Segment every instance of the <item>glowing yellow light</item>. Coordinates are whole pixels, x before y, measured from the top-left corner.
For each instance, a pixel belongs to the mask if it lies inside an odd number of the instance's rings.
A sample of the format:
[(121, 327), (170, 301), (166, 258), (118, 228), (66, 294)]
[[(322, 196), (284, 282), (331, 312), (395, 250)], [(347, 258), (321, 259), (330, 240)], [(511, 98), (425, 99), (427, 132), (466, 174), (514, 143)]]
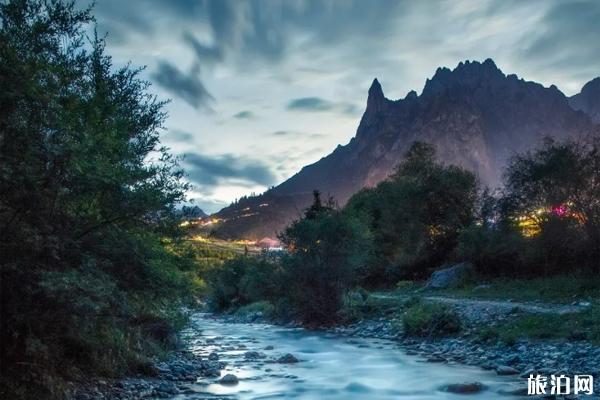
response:
[(200, 242), (205, 243), (210, 241), (206, 238), (200, 235), (196, 235), (192, 237), (191, 236), (191, 240), (196, 242)]

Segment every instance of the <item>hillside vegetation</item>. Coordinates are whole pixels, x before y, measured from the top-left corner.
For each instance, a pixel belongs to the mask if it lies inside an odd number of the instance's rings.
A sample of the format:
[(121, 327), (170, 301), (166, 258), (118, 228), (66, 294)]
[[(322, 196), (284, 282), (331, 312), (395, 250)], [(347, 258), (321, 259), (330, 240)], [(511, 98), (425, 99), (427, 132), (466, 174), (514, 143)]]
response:
[[(542, 147), (514, 156), (505, 172), (504, 190), (493, 194), (478, 185), (476, 177), (466, 170), (437, 161), (433, 146), (417, 142), (410, 149), (391, 177), (373, 188), (362, 190), (352, 197), (343, 209), (336, 209), (333, 205), (323, 206), (317, 191), (313, 204), (302, 217), (285, 230), (281, 238), (287, 249), (286, 257), (273, 261), (249, 260), (245, 258), (230, 260), (210, 281), (213, 297), (218, 299), (221, 293), (233, 293), (229, 302), (215, 301), (216, 308), (225, 309), (263, 300), (273, 302), (276, 316), (286, 315), (309, 324), (324, 324), (338, 321), (349, 313), (344, 307), (353, 301), (352, 289), (360, 286), (369, 288), (414, 287), (414, 282), (426, 278), (437, 268), (452, 262), (467, 262), (474, 266), (472, 280), (499, 282), (499, 278), (507, 282), (504, 287), (514, 286), (515, 290), (506, 290), (505, 295), (520, 290), (531, 298), (547, 301), (554, 296), (559, 301), (599, 291), (597, 279), (585, 279), (585, 286), (578, 277), (595, 276), (600, 270), (600, 149), (598, 138), (585, 142), (555, 142), (548, 139)], [(259, 277), (265, 288), (272, 282), (278, 290), (248, 296), (242, 282), (256, 280), (260, 269), (243, 267), (247, 263), (267, 262), (270, 273)], [(498, 292), (499, 283), (480, 293)], [(236, 280), (225, 280), (234, 268)], [(566, 280), (573, 284), (558, 288)], [(569, 287), (573, 288), (571, 295), (565, 294)]]

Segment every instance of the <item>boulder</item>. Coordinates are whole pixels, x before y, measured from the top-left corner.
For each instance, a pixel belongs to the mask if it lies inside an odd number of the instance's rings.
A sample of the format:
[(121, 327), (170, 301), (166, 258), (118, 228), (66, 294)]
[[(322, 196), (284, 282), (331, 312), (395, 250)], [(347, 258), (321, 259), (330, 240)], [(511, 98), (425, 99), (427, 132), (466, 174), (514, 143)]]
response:
[(434, 272), (429, 279), (426, 285), (426, 288), (431, 289), (441, 289), (455, 287), (459, 286), (465, 283), (469, 277), (473, 275), (473, 266), (469, 263), (460, 263), (449, 267), (443, 268)]

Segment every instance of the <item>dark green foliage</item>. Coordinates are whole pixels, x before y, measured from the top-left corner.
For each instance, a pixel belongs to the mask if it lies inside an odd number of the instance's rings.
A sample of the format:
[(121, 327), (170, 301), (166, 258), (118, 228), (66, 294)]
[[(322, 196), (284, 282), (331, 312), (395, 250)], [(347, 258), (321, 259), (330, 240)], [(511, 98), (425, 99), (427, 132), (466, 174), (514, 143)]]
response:
[(364, 265), (371, 250), (371, 238), (363, 225), (356, 220), (338, 211), (330, 204), (326, 206), (321, 205), (318, 193), (315, 193), (315, 202), (307, 211), (304, 218), (295, 222), (284, 231), (280, 238), (289, 252), (282, 257), (283, 278), (283, 286), (290, 305), (299, 319), (306, 323), (315, 324), (326, 324), (337, 320), (344, 295), (356, 280), (357, 273)]
[(585, 268), (598, 270), (600, 265), (597, 261), (600, 247), (600, 185), (600, 148), (597, 140), (587, 144), (570, 142), (562, 143), (547, 141), (541, 148), (515, 157), (507, 169), (505, 176), (505, 188), (496, 200), (488, 196), (477, 218), (478, 223), (465, 231), (461, 236), (457, 250), (458, 258), (472, 261), (482, 273), (497, 275), (547, 275), (572, 272)]
[(190, 294), (193, 264), (183, 256), (176, 241), (166, 241), (165, 237), (175, 234), (173, 206), (183, 198), (187, 186), (181, 182), (182, 173), (166, 150), (160, 147), (158, 133), (164, 120), (163, 103), (147, 93), (148, 84), (138, 78), (139, 70), (112, 67), (110, 58), (104, 54), (104, 41), (97, 38), (88, 41), (84, 33), (92, 20), (89, 10), (77, 11), (74, 4), (57, 1), (15, 0), (0, 3), (0, 224), (2, 231), (0, 270), (2, 314), (1, 318), (2, 398), (20, 398), (39, 390), (37, 398), (61, 397), (60, 378), (86, 373), (117, 374), (146, 365), (145, 357), (171, 341), (173, 331), (182, 320), (175, 309), (182, 295)]
[(417, 142), (411, 148), (397, 170), (390, 179), (383, 182), (373, 189), (364, 189), (350, 199), (345, 211), (365, 221), (373, 234), (376, 246), (373, 259), (365, 276), (366, 283), (394, 282), (403, 277), (422, 277), (427, 275), (429, 271), (443, 263), (455, 246), (460, 232), (472, 222), (476, 196), (476, 180), (473, 174), (457, 167), (443, 165), (435, 161), (435, 152), (432, 146), (424, 143)]
[(214, 310), (222, 311), (246, 305), (263, 300), (275, 301), (279, 294), (279, 285), (280, 267), (275, 259), (265, 254), (259, 257), (249, 256), (241, 256), (225, 261), (223, 265), (216, 267), (208, 272), (209, 296), (209, 303)]
[(266, 255), (259, 257), (242, 256), (225, 262), (221, 267), (215, 268), (209, 276), (210, 302), (215, 309), (226, 310), (265, 300), (276, 306), (275, 314), (280, 317), (297, 319), (307, 324), (327, 324), (337, 320), (344, 295), (356, 280), (357, 272), (363, 265), (369, 254), (371, 243), (367, 230), (354, 219), (348, 217), (334, 208), (331, 201), (324, 205), (320, 200), (319, 193), (315, 191), (315, 200), (312, 206), (306, 210), (305, 216), (288, 227), (280, 237), (289, 252), (277, 257), (270, 257)]
[(429, 303), (421, 301), (416, 301), (405, 310), (402, 320), (404, 333), (408, 335), (415, 336), (434, 337), (454, 334), (460, 331), (461, 327), (460, 319), (455, 311), (450, 307), (437, 303)]
[(482, 224), (471, 226), (461, 233), (456, 250), (456, 257), (461, 260), (468, 260), (475, 266), (478, 271), (486, 275), (503, 274), (513, 275), (522, 272), (527, 259), (528, 248), (527, 241), (520, 232), (515, 227), (509, 226), (493, 226)]
[[(586, 144), (573, 142), (559, 143), (548, 140), (541, 148), (514, 158), (506, 173), (505, 190), (499, 202), (500, 214), (506, 219), (513, 219), (519, 216), (527, 216), (536, 221), (539, 226), (539, 235), (535, 235), (533, 241), (539, 252), (538, 256), (540, 269), (550, 272), (556, 272), (584, 264), (591, 266), (590, 261), (596, 260), (600, 255), (600, 143), (597, 139)], [(600, 263), (594, 262), (595, 268), (599, 267)]]

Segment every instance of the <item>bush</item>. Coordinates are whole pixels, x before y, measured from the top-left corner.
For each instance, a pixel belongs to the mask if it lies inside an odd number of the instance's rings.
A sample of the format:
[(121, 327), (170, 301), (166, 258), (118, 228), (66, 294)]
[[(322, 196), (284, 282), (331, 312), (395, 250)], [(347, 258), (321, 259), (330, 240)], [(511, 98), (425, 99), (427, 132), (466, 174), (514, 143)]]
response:
[(273, 304), (267, 301), (258, 301), (238, 308), (235, 312), (235, 315), (241, 317), (248, 317), (253, 318), (259, 316), (266, 319), (272, 319), (275, 315), (275, 308)]
[(416, 301), (406, 309), (403, 315), (402, 321), (405, 334), (413, 336), (428, 337), (434, 337), (454, 334), (460, 331), (461, 327), (460, 319), (455, 311), (451, 308), (441, 304)]
[(465, 260), (472, 263), (478, 272), (484, 275), (512, 275), (523, 274), (528, 260), (527, 254), (531, 251), (527, 246), (527, 241), (520, 232), (510, 226), (495, 225), (493, 226), (485, 225), (473, 225), (460, 234), (454, 257), (460, 260)]
[(219, 311), (233, 309), (263, 300), (274, 301), (280, 296), (280, 267), (275, 260), (264, 254), (263, 256), (240, 256), (227, 261), (210, 271), (207, 278), (209, 287), (208, 302), (212, 309)]

